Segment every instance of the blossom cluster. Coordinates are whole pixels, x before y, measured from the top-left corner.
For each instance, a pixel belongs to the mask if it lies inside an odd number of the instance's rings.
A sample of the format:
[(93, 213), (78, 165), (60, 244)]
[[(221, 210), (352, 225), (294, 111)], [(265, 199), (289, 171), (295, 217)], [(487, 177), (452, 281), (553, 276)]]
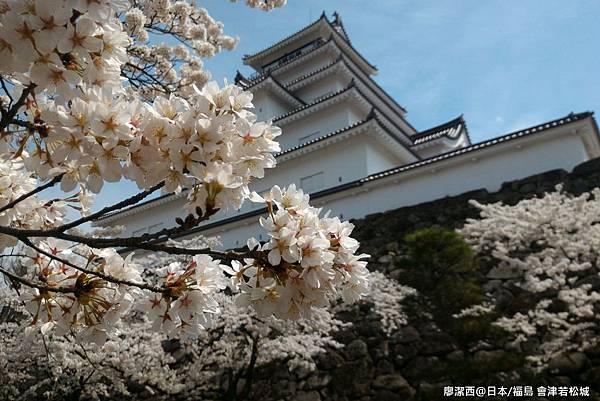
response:
[[(44, 284), (46, 288), (25, 288), (22, 297), (33, 317), (29, 332), (40, 330), (44, 335), (53, 329), (56, 334), (74, 333), (81, 341), (105, 342), (117, 323), (133, 307), (146, 313), (155, 330), (177, 337), (196, 337), (204, 330), (214, 325), (215, 318), (221, 311), (214, 297), (228, 286), (237, 293), (236, 304), (241, 307), (252, 307), (260, 316), (287, 319), (312, 318), (316, 310), (326, 308), (333, 299), (340, 297), (346, 302), (353, 302), (367, 296), (369, 277), (364, 254), (356, 254), (359, 244), (351, 235), (353, 224), (334, 218), (319, 216), (321, 209), (309, 206), (309, 197), (292, 184), (285, 190), (275, 186), (265, 200), (254, 192), (252, 199), (266, 202), (269, 213), (261, 222), (271, 239), (261, 246), (254, 238), (248, 241), (249, 252), (242, 261), (234, 259), (226, 265), (206, 254), (195, 255), (189, 262), (178, 261), (154, 265), (156, 279), (151, 286), (142, 277), (138, 266), (131, 254), (125, 259), (112, 248), (95, 249), (88, 246), (50, 238), (38, 241), (36, 247), (25, 247), (21, 256), (21, 264), (31, 277)], [(392, 315), (390, 320), (398, 320), (399, 316)], [(386, 291), (382, 290), (380, 296), (385, 297)]]
[(535, 339), (541, 342), (538, 350), (529, 358), (535, 366), (543, 367), (551, 359), (561, 352), (586, 349), (598, 343), (597, 331), (599, 326), (600, 290), (597, 284), (599, 275), (600, 213), (600, 188), (578, 196), (571, 196), (558, 187), (556, 192), (549, 193), (540, 198), (523, 200), (514, 206), (504, 205), (500, 203), (484, 205), (473, 202), (481, 211), (481, 219), (470, 219), (461, 231), (469, 243), (481, 254), (488, 254), (498, 261), (499, 267), (521, 272), (521, 277), (514, 283), (528, 294), (535, 307), (499, 319), (497, 324), (515, 335), (517, 342), (523, 342)]
[(260, 223), (270, 239), (262, 246), (252, 237), (248, 242), (248, 248), (256, 252), (263, 252), (263, 259), (247, 259), (245, 264), (237, 262), (227, 271), (232, 277), (233, 288), (240, 291), (237, 301), (239, 305), (251, 305), (262, 315), (273, 315), (284, 318), (297, 318), (301, 316), (310, 316), (313, 308), (321, 308), (327, 305), (330, 299), (340, 293), (345, 302), (353, 302), (366, 295), (368, 288), (368, 271), (366, 267), (367, 254), (355, 254), (360, 244), (350, 236), (354, 226), (335, 217), (320, 217), (321, 209), (309, 206), (309, 196), (292, 184), (288, 188), (282, 189), (276, 186), (263, 197), (255, 192), (251, 196), (252, 201), (265, 204), (268, 211), (268, 218), (260, 217)]
[[(116, 182), (124, 178), (135, 181), (140, 188), (147, 189), (165, 179), (168, 192), (195, 187), (191, 203), (204, 209), (207, 200), (211, 207), (239, 206), (250, 179), (263, 177), (264, 169), (276, 165), (272, 153), (280, 150), (274, 139), (280, 130), (258, 122), (250, 111), (252, 96), (231, 84), (221, 89), (215, 84), (208, 84), (201, 90), (192, 85), (193, 94), (184, 99), (175, 95), (155, 98), (152, 105), (139, 101), (122, 85), (121, 70), (129, 59), (126, 49), (131, 41), (115, 14), (126, 9), (127, 1), (91, 3), (76, 2), (74, 7), (61, 0), (33, 0), (29, 2), (7, 2), (1, 17), (0, 42), (5, 58), (12, 62), (0, 65), (0, 73), (13, 74), (14, 94), (25, 93), (23, 87), (32, 89), (31, 99), (24, 106), (28, 121), (21, 121), (24, 126), (38, 128), (15, 133), (12, 139), (12, 156), (23, 157), (27, 168), (41, 178), (63, 174), (62, 191), (72, 191), (76, 185), (95, 193), (99, 192), (104, 182)], [(35, 143), (28, 153), (21, 145), (29, 142)]]
[[(67, 203), (62, 201), (50, 202), (43, 202), (35, 197), (31, 197), (0, 213), (0, 226), (10, 226), (25, 229), (43, 229), (55, 226), (63, 220)], [(36, 187), (36, 179), (25, 169), (22, 160), (13, 160), (0, 157), (0, 209), (5, 207)], [(0, 233), (0, 252), (17, 244), (17, 238)]]
[[(232, 50), (237, 44), (239, 39), (223, 34), (223, 24), (213, 19), (205, 9), (196, 7), (192, 2), (185, 0), (173, 1), (165, 0), (130, 0), (131, 6), (124, 15), (123, 20), (125, 29), (132, 39), (133, 43), (129, 51), (131, 56), (123, 71), (125, 76), (137, 85), (142, 96), (147, 99), (152, 99), (158, 94), (168, 94), (175, 91), (181, 96), (193, 95), (193, 85), (200, 87), (210, 80), (210, 73), (203, 69), (203, 58), (212, 57), (223, 49)], [(158, 34), (170, 37), (179, 44), (173, 46), (162, 43), (152, 43), (151, 37)]]
[[(23, 342), (21, 322), (17, 316), (25, 310), (7, 294), (4, 298), (0, 287), (0, 309), (8, 304), (16, 313), (3, 315), (9, 317), (9, 323), (0, 322), (0, 398), (38, 399), (43, 392), (50, 400), (75, 390), (89, 398), (119, 398), (130, 397), (138, 392), (144, 392), (159, 400), (176, 398), (213, 399), (233, 389), (241, 399), (245, 380), (252, 381), (252, 365), (257, 376), (261, 367), (276, 364), (302, 380), (321, 373), (315, 371), (318, 356), (343, 346), (336, 338), (336, 332), (351, 328), (352, 323), (339, 321), (335, 315), (355, 307), (340, 303), (314, 312), (310, 320), (287, 320), (259, 317), (254, 309), (241, 309), (236, 305), (235, 298), (222, 292), (213, 296), (220, 313), (219, 318), (193, 341), (166, 340), (163, 336), (156, 335), (154, 322), (138, 314), (130, 314), (115, 324), (120, 338), (110, 339), (102, 346), (84, 343), (74, 348), (71, 336), (59, 337), (47, 332), (45, 344), (42, 337), (31, 337)], [(401, 310), (402, 301), (408, 290), (380, 273), (373, 273), (367, 301), (377, 299), (370, 310), (381, 319), (387, 334), (404, 324), (406, 319)], [(190, 257), (155, 253), (133, 258), (141, 275), (157, 276), (162, 280), (169, 268), (156, 271), (156, 266), (168, 266), (175, 262), (187, 267), (194, 260)], [(199, 238), (178, 245), (198, 247), (209, 244), (203, 239)]]
[[(104, 344), (109, 333), (113, 331), (117, 321), (130, 310), (136, 295), (136, 288), (116, 284), (97, 275), (141, 283), (141, 278), (135, 264), (130, 262), (130, 257), (124, 259), (112, 249), (96, 251), (81, 245), (75, 246), (64, 241), (51, 238), (39, 243), (39, 252), (29, 248), (24, 248), (20, 257), (20, 265), (51, 289), (56, 288), (69, 289), (64, 292), (54, 292), (50, 290), (34, 288), (23, 288), (20, 298), (32, 317), (31, 323), (24, 332), (29, 336), (40, 330), (42, 334), (53, 333), (57, 335), (73, 334), (81, 341)], [(96, 265), (86, 273), (72, 267), (77, 265)]]
[(161, 284), (169, 290), (160, 294), (153, 294), (141, 304), (142, 309), (147, 312), (148, 316), (154, 323), (153, 327), (155, 331), (161, 331), (167, 334), (193, 338), (197, 337), (200, 331), (214, 325), (213, 317), (220, 312), (219, 306), (214, 296), (217, 292), (226, 288), (227, 281), (222, 272), (223, 265), (206, 255), (198, 255), (186, 266), (179, 262), (173, 262), (157, 270), (157, 274), (161, 277)]
[[(288, 0), (246, 0), (246, 4), (254, 8), (259, 8), (265, 11), (284, 6)], [(229, 0), (232, 2), (237, 2), (240, 0)]]

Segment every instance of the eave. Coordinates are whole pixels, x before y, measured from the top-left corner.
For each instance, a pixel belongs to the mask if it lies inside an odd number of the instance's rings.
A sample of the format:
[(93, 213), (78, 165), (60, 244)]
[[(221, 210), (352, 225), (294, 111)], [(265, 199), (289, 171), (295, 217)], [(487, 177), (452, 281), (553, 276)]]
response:
[[(410, 148), (413, 144), (406, 133), (404, 129), (397, 125), (398, 124), (384, 115), (369, 99), (356, 85), (356, 81), (352, 81), (347, 87), (336, 92), (334, 92), (304, 106), (279, 116), (273, 119), (273, 123), (280, 126), (284, 126), (321, 110), (349, 99), (354, 99), (360, 107), (362, 107), (366, 112), (375, 113), (381, 124), (387, 128), (387, 131), (406, 146)], [(420, 158), (417, 154), (413, 152), (414, 156)]]
[(360, 73), (359, 70), (347, 56), (341, 48), (336, 47), (340, 54), (336, 61), (332, 62), (293, 80), (285, 84), (285, 87), (292, 91), (295, 91), (318, 80), (335, 72), (340, 70), (347, 72), (349, 77), (355, 77), (371, 90), (376, 96), (392, 110), (402, 117), (406, 114), (406, 109), (399, 104), (368, 75)]
[(294, 159), (357, 135), (362, 134), (370, 135), (387, 150), (401, 160), (410, 161), (419, 160), (418, 156), (408, 148), (393, 134), (385, 127), (381, 123), (373, 113), (366, 120), (360, 121), (348, 126), (319, 137), (300, 145), (285, 150), (276, 155), (278, 163), (282, 163)]
[[(594, 116), (592, 112), (584, 112), (576, 114), (572, 113), (564, 117), (497, 137), (472, 145), (435, 156), (407, 165), (387, 170), (364, 178), (362, 181), (367, 182), (379, 179), (423, 166), (429, 165), (454, 158), (471, 153), (514, 141), (518, 139), (532, 137), (555, 128), (577, 122)], [(596, 129), (595, 136), (595, 142), (598, 143), (598, 133)], [(596, 121), (592, 119), (594, 126)], [(600, 156), (600, 147), (598, 147), (599, 154)]]
[(320, 18), (296, 32), (291, 34), (272, 45), (252, 54), (243, 56), (242, 61), (247, 65), (251, 65), (280, 49), (281, 49), (311, 32), (317, 26), (327, 20), (326, 14), (323, 12), (320, 17)]
[(470, 146), (471, 144), (467, 125), (462, 115), (443, 124), (428, 129), (411, 136), (411, 140), (413, 140), (414, 144), (412, 148), (417, 151), (434, 146), (441, 145), (450, 148), (455, 148), (458, 146)]
[[(293, 107), (298, 108), (307, 105), (304, 101), (296, 96), (271, 75), (268, 75), (259, 80), (256, 80), (249, 84), (243, 86), (244, 90), (252, 91), (253, 93), (263, 89), (268, 91), (274, 94)], [(239, 83), (244, 82), (240, 80)]]
[(331, 50), (335, 45), (333, 39), (330, 38), (319, 45), (304, 53), (299, 57), (291, 59), (284, 63), (269, 71), (269, 73), (263, 72), (258, 72), (251, 75), (246, 79), (248, 84), (252, 84), (254, 81), (262, 79), (270, 74), (273, 75), (280, 74), (293, 68), (302, 62), (306, 62), (324, 52)]
[[(301, 118), (307, 115), (325, 108), (329, 106), (340, 102), (348, 98), (349, 94), (357, 89), (351, 84), (348, 86), (340, 90), (324, 96), (312, 102), (272, 119), (272, 122), (280, 126), (288, 124)], [(365, 107), (369, 110), (365, 99)]]

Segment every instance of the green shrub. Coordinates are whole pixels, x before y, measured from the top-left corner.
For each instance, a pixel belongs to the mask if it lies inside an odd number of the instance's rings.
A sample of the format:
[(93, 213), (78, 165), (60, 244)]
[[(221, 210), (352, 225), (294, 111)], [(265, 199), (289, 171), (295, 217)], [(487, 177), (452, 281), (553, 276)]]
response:
[(523, 365), (523, 356), (507, 352), (494, 361), (482, 363), (474, 359), (470, 351), (475, 344), (484, 341), (489, 344), (496, 344), (500, 350), (507, 336), (502, 330), (492, 324), (497, 318), (495, 311), (476, 316), (454, 317), (466, 308), (484, 303), (486, 296), (483, 287), (486, 278), (480, 271), (475, 253), (459, 234), (454, 231), (443, 228), (427, 228), (407, 235), (404, 240), (403, 256), (400, 260), (400, 267), (405, 271), (399, 279), (401, 283), (415, 288), (418, 293), (408, 301), (406, 309), (410, 321), (416, 325), (422, 322), (433, 322), (442, 332), (438, 334), (456, 348), (464, 351), (466, 357), (463, 361), (443, 364), (422, 374), (438, 380), (442, 377), (461, 382), (468, 379), (486, 381), (493, 377), (498, 372), (517, 368)]
[(435, 322), (442, 329), (447, 328), (453, 324), (455, 319), (451, 316), (460, 312), (467, 307), (482, 303), (485, 299), (485, 294), (482, 288), (482, 278), (478, 271), (474, 253), (457, 232), (443, 228), (427, 228), (405, 236), (405, 255), (401, 261), (401, 267), (406, 271), (401, 280), (405, 284), (418, 290), (416, 305), (421, 315), (425, 312), (431, 314)]

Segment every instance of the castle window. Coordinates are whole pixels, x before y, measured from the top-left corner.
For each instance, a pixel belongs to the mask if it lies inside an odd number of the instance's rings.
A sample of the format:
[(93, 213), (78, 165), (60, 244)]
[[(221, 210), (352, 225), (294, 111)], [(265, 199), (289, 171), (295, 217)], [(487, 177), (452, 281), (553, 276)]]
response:
[(323, 188), (324, 184), (324, 176), (323, 171), (315, 174), (301, 178), (301, 187), (305, 192), (310, 193), (322, 188)]

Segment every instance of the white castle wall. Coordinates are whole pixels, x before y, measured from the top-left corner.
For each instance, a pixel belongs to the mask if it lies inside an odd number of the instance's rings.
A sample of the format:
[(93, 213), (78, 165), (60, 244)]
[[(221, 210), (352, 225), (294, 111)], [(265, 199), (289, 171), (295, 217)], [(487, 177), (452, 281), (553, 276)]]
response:
[(293, 108), (283, 101), (269, 93), (266, 90), (262, 89), (253, 93), (253, 99), (254, 109), (251, 111), (256, 114), (258, 121), (265, 121), (274, 116), (281, 115), (289, 111)]
[[(313, 113), (308, 116), (292, 122), (281, 125), (283, 133), (278, 139), (282, 149), (287, 149), (298, 146), (303, 138), (310, 138), (315, 139), (319, 137), (335, 131), (349, 126), (357, 122), (364, 120), (366, 114), (364, 110), (360, 110), (348, 101), (343, 101), (337, 104), (318, 111)], [(279, 123), (275, 122), (276, 126)]]
[[(503, 182), (524, 178), (531, 175), (555, 169), (563, 169), (570, 172), (574, 166), (590, 159), (579, 136), (567, 133), (553, 137), (546, 132), (534, 138), (524, 138), (505, 144), (497, 145), (478, 152), (474, 152), (432, 165), (376, 181), (366, 185), (316, 200), (314, 204), (346, 219), (363, 217), (369, 214), (385, 211), (416, 204), (481, 188), (485, 188), (490, 191), (497, 191)], [(202, 234), (209, 236), (219, 236), (225, 249), (243, 245), (245, 239), (254, 236), (260, 239), (261, 230), (257, 222), (258, 216), (210, 230)], [(523, 146), (518, 150), (517, 145)]]

